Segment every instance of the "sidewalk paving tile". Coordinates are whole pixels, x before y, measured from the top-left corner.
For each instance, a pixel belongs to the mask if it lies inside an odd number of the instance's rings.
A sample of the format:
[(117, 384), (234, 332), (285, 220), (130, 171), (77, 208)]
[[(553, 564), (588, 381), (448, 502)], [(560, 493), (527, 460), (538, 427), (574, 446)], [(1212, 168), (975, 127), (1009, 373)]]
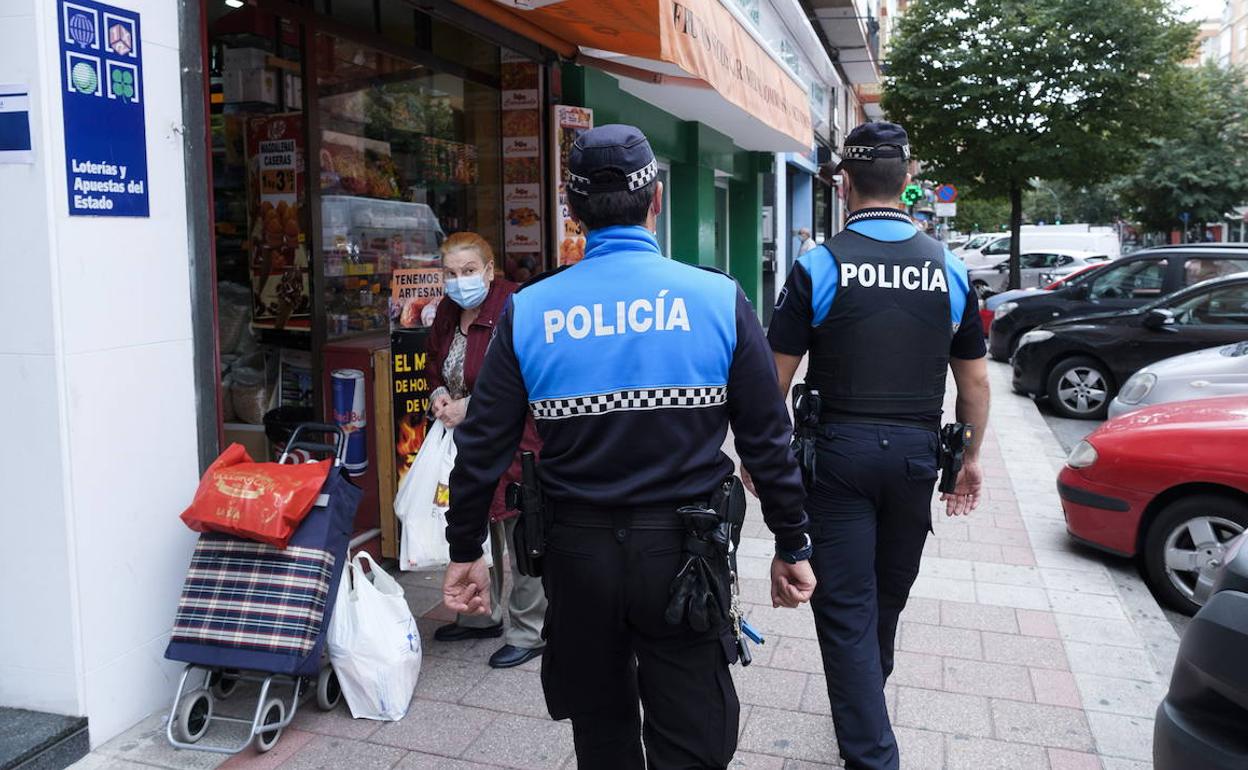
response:
[(366, 740), (381, 727), (382, 722), (365, 719), (353, 719), (344, 699), (333, 711), (324, 712), (309, 702), (299, 709), (292, 723), (292, 727), (313, 733), (356, 740)]
[(907, 622), (900, 622), (898, 649), (914, 652), (923, 652), (936, 655), (975, 659), (983, 659), (983, 653), (980, 632), (975, 630)]
[(992, 724), (988, 706), (988, 699), (981, 696), (967, 695), (900, 686), (898, 693), (898, 702), (896, 723), (901, 726), (986, 737), (992, 735)]
[(980, 527), (970, 527), (969, 532), (969, 538), (972, 543), (994, 544), (1001, 546), (1030, 547), (1030, 541), (1025, 531), (998, 528), (994, 526), (984, 526)]
[(1065, 645), (1072, 672), (1094, 674), (1127, 679), (1135, 679), (1147, 682), (1163, 681), (1147, 655), (1141, 654), (1141, 650), (1121, 647), (1109, 647), (1095, 643), (1067, 641)]
[[(175, 749), (168, 743), (165, 732), (164, 714), (154, 714), (134, 727), (106, 743), (98, 749), (99, 753), (121, 759), (164, 768), (184, 768), (188, 770), (212, 770), (224, 762), (226, 756), (198, 751), (186, 751)], [(233, 741), (238, 731), (229, 729), (234, 725), (213, 725), (204, 740), (223, 744)]]
[(1023, 666), (946, 658), (944, 662), (944, 690), (951, 692), (1028, 701), (1034, 700), (1028, 669)]
[(1031, 704), (999, 699), (991, 701), (992, 716), (996, 729), (996, 736), (1000, 739), (1082, 751), (1093, 751), (1095, 747), (1087, 719), (1082, 710), (1041, 704)]
[(1102, 645), (1140, 648), (1144, 646), (1132, 623), (1127, 620), (1119, 618), (1096, 618), (1060, 613), (1056, 613), (1055, 617), (1062, 639), (1067, 641), (1090, 642)]
[(346, 767), (355, 770), (388, 770), (396, 765), (408, 753), (402, 749), (329, 736), (321, 735), (306, 744), (282, 766), (282, 770), (341, 770)]
[(1006, 633), (1019, 633), (1019, 628), (1014, 609), (969, 603), (941, 601), (941, 624), (949, 627)]
[(1152, 758), (1153, 719), (1090, 711), (1087, 717), (1098, 751), (1101, 755), (1150, 762)]
[(1040, 588), (1044, 587), (1038, 568), (1005, 564), (998, 564), (977, 562), (974, 566), (974, 577), (977, 582)]
[(940, 623), (940, 600), (936, 599), (915, 596), (912, 594), (906, 604), (901, 616), (902, 620), (911, 621), (921, 623), (936, 624)]
[(1027, 636), (1055, 639), (1060, 639), (1060, 633), (1053, 614), (1047, 611), (1018, 609), (1016, 613), (1020, 633)]
[(394, 770), (499, 770), (503, 766), (483, 764), (431, 754), (412, 752), (407, 755), (395, 766)]
[(1108, 596), (1117, 596), (1114, 586), (1106, 574), (1093, 572), (1041, 567), (1038, 571), (1045, 587), (1054, 590), (1067, 591)]
[(546, 770), (561, 765), (572, 753), (572, 731), (570, 723), (566, 721), (558, 722), (502, 713), (463, 754), (463, 758), (481, 762), (499, 764), (524, 770)]
[(767, 644), (762, 646), (772, 648), (770, 660), (766, 665), (774, 668), (811, 673), (823, 673), (823, 665), (819, 645), (816, 640), (791, 637), (777, 637), (773, 639), (768, 639)]
[(1083, 702), (1075, 676), (1069, 672), (1052, 669), (1032, 668), (1030, 674), (1036, 702), (1043, 704), (1073, 708), (1083, 708)]
[(897, 650), (894, 654), (894, 668), (888, 682), (902, 686), (906, 685), (931, 689), (941, 689), (943, 685), (943, 658), (928, 653)]
[(945, 766), (949, 770), (1049, 770), (1049, 763), (1044, 749), (1040, 747), (956, 734), (947, 736), (947, 762)]
[(1048, 595), (1044, 589), (1019, 586), (1010, 586), (987, 583), (976, 583), (976, 597), (978, 602), (982, 604), (1014, 608), (1019, 609), (1046, 610), (1050, 609)]
[(1105, 757), (1103, 755), (1101, 759), (1104, 770), (1153, 770), (1153, 763), (1150, 761), (1139, 761), (1115, 757)]
[(465, 695), (460, 702), (465, 705), (541, 718), (549, 718), (539, 672), (520, 669), (489, 669), (484, 678)]
[(1068, 665), (1064, 649), (1061, 640), (1028, 637), (1024, 636), (983, 632), (984, 660), (1011, 663), (1036, 667), (1051, 668), (1066, 670)]
[(1036, 567), (1036, 560), (1030, 548), (1013, 546), (1001, 546), (1001, 562), (1008, 565)]
[(1000, 563), (1002, 559), (1001, 546), (993, 544), (967, 542), (945, 539), (941, 538), (940, 543), (940, 556), (949, 559), (958, 559), (974, 561), (995, 562)]
[(1084, 706), (1090, 711), (1102, 711), (1124, 715), (1151, 718), (1155, 713), (1159, 704), (1166, 694), (1166, 687), (1159, 683), (1112, 677), (1088, 673), (1074, 674), (1081, 694)]
[(370, 738), (370, 742), (402, 748), (406, 750), (449, 756), (459, 756), (498, 716), (497, 712), (421, 699), (415, 699), (410, 706), (407, 716), (402, 721), (386, 723)]
[(834, 763), (838, 760), (833, 723), (831, 717), (783, 710), (755, 707), (751, 712), (750, 718), (739, 745), (740, 749), (749, 752), (775, 755), (794, 759), (828, 763)]
[(919, 574), (936, 578), (948, 578), (962, 580), (973, 580), (973, 562), (961, 559), (949, 559), (941, 557), (929, 557), (921, 560)]
[(916, 580), (911, 589), (911, 597), (968, 602), (975, 602), (975, 582), (968, 580), (962, 580), (947, 578), (937, 578), (920, 575)]
[(1094, 754), (1060, 749), (1050, 748), (1047, 753), (1051, 770), (1102, 770), (1101, 760)]
[(944, 734), (937, 732), (895, 726), (894, 731), (898, 746), (901, 766), (909, 770), (940, 770), (945, 767)]
[(317, 736), (314, 734), (289, 727), (284, 729), (280, 738), (274, 747), (262, 755), (256, 751), (254, 744), (240, 753), (229, 758), (219, 766), (220, 770), (272, 770), (282, 764), (296, 753), (305, 745)]
[(1125, 619), (1126, 615), (1117, 596), (1094, 595), (1086, 593), (1049, 589), (1049, 600), (1055, 612), (1101, 619)]
[(754, 754), (742, 752), (737, 752), (728, 767), (732, 770), (783, 770), (786, 761), (781, 757), (761, 754)]
[[(792, 671), (752, 664), (748, 667), (735, 666), (731, 669), (741, 703), (776, 708), (784, 708), (792, 705), (794, 694), (802, 692), (806, 684), (807, 674), (799, 671)], [(818, 674), (817, 679), (823, 680), (822, 674)]]
[(484, 661), (467, 661), (429, 656), (424, 659), (415, 691), (416, 697), (448, 702), (457, 703), (482, 681), (490, 670)]

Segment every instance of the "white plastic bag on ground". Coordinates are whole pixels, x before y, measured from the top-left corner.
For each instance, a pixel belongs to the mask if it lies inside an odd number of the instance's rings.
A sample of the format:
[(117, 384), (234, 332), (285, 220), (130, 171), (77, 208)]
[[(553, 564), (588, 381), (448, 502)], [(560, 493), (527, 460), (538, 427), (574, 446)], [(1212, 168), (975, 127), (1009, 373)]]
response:
[[(411, 467), (405, 476), (396, 495), (395, 512), (402, 524), (399, 561), (401, 570), (408, 571), (449, 565), (449, 546), (445, 539), (446, 515), (449, 505), (449, 478), (457, 455), (452, 429), (447, 429), (440, 421), (435, 421), (429, 430)], [(486, 559), (491, 557), (488, 537), (484, 545)]]
[[(398, 722), (406, 713), (421, 669), (422, 655), (420, 635), (401, 586), (375, 563), (367, 552), (359, 552), (344, 568), (326, 640), (330, 659), (353, 717)], [(370, 572), (366, 573), (362, 561), (368, 561)]]

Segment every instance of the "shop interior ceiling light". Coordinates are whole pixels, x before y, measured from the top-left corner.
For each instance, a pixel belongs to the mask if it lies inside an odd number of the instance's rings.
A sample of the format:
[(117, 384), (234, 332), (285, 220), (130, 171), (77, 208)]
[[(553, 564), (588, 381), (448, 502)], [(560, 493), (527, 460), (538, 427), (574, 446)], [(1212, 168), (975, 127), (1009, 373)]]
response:
[(244, 0), (224, 0), (225, 4), (229, 7), (234, 8), (239, 8), (243, 7), (245, 3)]

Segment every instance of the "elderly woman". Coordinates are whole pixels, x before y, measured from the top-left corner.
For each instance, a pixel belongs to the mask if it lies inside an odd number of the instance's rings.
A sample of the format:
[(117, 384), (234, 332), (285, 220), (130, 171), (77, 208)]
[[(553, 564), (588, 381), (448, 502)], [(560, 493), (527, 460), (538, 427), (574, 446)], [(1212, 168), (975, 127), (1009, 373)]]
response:
[[(493, 330), (517, 285), (495, 275), (495, 262), (491, 247), (479, 234), (464, 232), (451, 235), (441, 246), (446, 291), (444, 299), (439, 303), (428, 340), (427, 374), (432, 388), (431, 415), (452, 429), (463, 421)], [(511, 577), (513, 585), (507, 608), (510, 619), (502, 647), (492, 655), (488, 663), (496, 669), (519, 666), (543, 653), (541, 633), (547, 602), (540, 578), (522, 576), (515, 565), (515, 554), (511, 553)], [(495, 548), (491, 584), (491, 615), (460, 615), (455, 622), (436, 629), (434, 639), (446, 642), (504, 636), (503, 619), (501, 549)], [(515, 524), (514, 513), (505, 509), (506, 484), (520, 479), (519, 456), (499, 482), (490, 511), (492, 541), (506, 543), (506, 551), (511, 552)], [(521, 451), (538, 451), (540, 443), (531, 417), (526, 425)]]

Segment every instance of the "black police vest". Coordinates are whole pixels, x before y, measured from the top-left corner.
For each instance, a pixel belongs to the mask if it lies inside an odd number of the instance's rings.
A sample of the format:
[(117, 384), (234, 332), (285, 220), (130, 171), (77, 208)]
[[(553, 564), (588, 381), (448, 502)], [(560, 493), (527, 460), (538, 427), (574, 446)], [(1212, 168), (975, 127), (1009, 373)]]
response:
[[(902, 242), (881, 242), (845, 229), (826, 244), (837, 265), (821, 272), (826, 280), (836, 281), (835, 293), (828, 315), (813, 331), (807, 382), (821, 391), (822, 421), (918, 424), (938, 429), (953, 331), (949, 291), (959, 291), (946, 274), (943, 244), (921, 234)], [(820, 296), (820, 286), (811, 287), (815, 296)], [(816, 259), (830, 259), (825, 252)]]

